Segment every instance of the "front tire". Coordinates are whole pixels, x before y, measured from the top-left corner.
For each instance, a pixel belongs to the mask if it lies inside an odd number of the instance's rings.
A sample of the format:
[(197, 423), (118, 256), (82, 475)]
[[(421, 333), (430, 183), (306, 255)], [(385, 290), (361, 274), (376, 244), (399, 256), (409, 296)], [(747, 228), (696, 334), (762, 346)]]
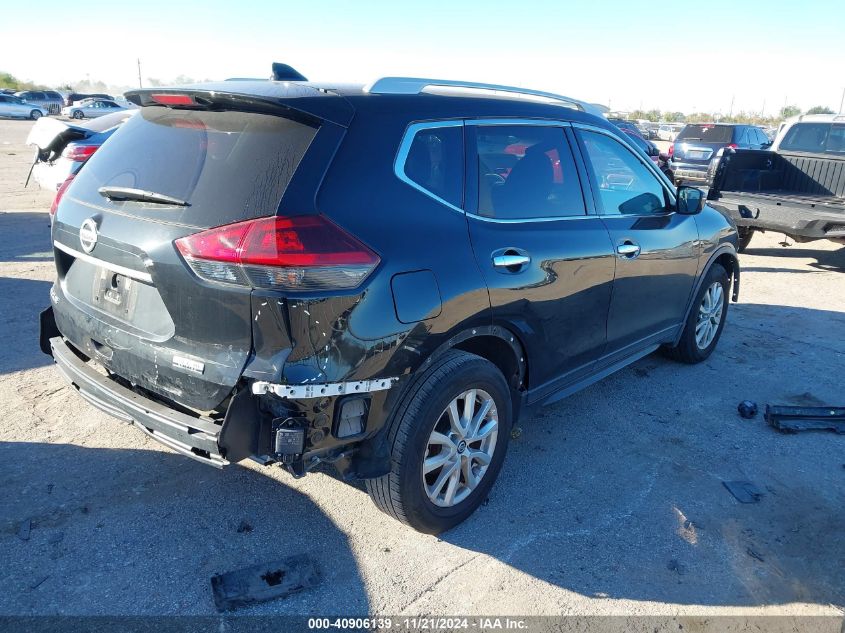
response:
[(384, 476), (366, 481), (367, 490), (376, 506), (389, 515), (423, 533), (436, 534), (454, 527), (471, 515), (486, 498), (502, 466), (511, 430), (511, 397), (505, 378), (495, 365), (480, 357), (461, 351), (453, 350), (446, 353), (413, 384), (397, 407), (388, 427), (388, 438), (391, 454), (391, 471)]
[(714, 263), (710, 268), (697, 294), (678, 344), (674, 347), (666, 348), (667, 355), (683, 363), (694, 364), (706, 360), (716, 347), (725, 324), (729, 303), (730, 279), (726, 271), (721, 265)]
[(30, 114), (29, 118), (34, 121), (40, 119), (42, 115), (40, 111), (38, 110), (32, 110)]
[(73, 110), (72, 117), (74, 119), (80, 120), (84, 118), (84, 113), (78, 110), (74, 111)]

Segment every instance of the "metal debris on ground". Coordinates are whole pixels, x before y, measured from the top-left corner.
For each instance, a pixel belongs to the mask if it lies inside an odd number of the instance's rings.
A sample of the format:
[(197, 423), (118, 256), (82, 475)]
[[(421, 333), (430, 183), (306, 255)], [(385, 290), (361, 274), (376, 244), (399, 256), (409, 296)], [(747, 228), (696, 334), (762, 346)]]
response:
[(744, 504), (757, 503), (764, 494), (752, 483), (747, 481), (731, 481), (722, 483), (725, 487), (739, 502)]
[(751, 419), (757, 416), (758, 411), (757, 403), (749, 400), (744, 400), (738, 404), (737, 409), (740, 416), (745, 419)]
[(766, 405), (765, 420), (773, 427), (785, 433), (795, 433), (808, 430), (831, 430), (840, 434), (845, 434), (845, 407), (834, 407), (814, 406), (810, 407), (773, 405)]
[(313, 559), (305, 553), (266, 564), (262, 564), (213, 576), (211, 582), (214, 602), (217, 609), (222, 612), (242, 606), (288, 596), (293, 593), (316, 586), (320, 579), (318, 567)]
[(29, 540), (31, 529), (31, 519), (25, 519), (20, 525), (17, 532), (18, 537), (22, 540), (25, 541)]

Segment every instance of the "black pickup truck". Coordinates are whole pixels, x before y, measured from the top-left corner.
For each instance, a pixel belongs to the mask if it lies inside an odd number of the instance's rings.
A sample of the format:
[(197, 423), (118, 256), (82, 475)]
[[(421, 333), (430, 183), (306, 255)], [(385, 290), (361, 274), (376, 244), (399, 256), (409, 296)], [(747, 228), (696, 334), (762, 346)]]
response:
[(738, 226), (741, 252), (748, 245), (754, 232), (770, 230), (782, 233), (799, 242), (827, 239), (845, 244), (845, 117), (826, 116), (825, 120), (803, 117), (785, 124), (771, 150), (744, 150), (724, 149), (710, 164), (707, 181), (709, 204), (731, 216)]

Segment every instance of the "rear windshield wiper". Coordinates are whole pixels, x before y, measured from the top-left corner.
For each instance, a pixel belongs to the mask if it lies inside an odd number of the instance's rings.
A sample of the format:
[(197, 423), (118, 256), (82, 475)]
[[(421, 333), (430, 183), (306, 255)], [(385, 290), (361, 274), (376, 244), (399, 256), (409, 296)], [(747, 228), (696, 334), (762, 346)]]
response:
[(136, 201), (167, 205), (182, 206), (186, 207), (191, 205), (188, 202), (171, 196), (154, 192), (125, 187), (107, 187), (101, 187), (97, 190), (101, 195), (113, 201)]

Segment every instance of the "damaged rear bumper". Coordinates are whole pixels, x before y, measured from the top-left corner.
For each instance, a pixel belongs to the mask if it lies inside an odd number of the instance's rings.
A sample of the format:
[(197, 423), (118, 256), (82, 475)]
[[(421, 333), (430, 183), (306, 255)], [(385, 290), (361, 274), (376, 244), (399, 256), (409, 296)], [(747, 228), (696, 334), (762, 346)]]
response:
[(133, 424), (146, 434), (181, 454), (211, 466), (221, 468), (229, 463), (221, 454), (218, 443), (221, 427), (211, 419), (187, 415), (141, 395), (125, 387), (114, 380), (97, 372), (79, 357), (62, 337), (56, 336), (49, 339), (50, 352), (63, 376), (88, 402), (112, 416)]

